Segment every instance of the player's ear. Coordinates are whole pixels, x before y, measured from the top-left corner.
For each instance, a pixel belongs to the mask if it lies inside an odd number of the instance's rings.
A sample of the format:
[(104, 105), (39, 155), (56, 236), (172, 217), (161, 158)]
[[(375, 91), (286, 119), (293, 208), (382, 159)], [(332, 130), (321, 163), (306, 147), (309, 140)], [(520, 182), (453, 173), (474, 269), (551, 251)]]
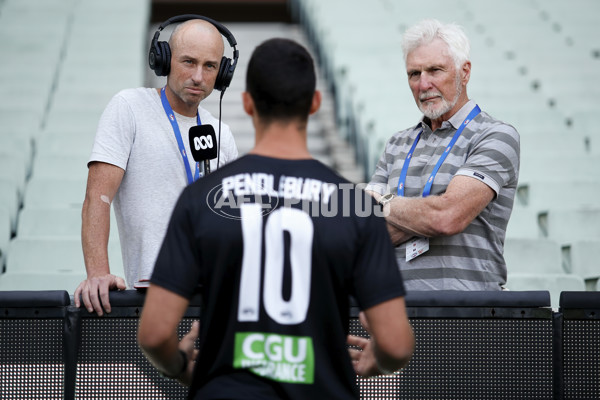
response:
[(313, 97), (309, 114), (311, 115), (315, 113), (320, 107), (322, 99), (322, 95), (320, 91), (316, 90), (313, 95)]
[(248, 115), (253, 116), (254, 116), (255, 110), (254, 103), (252, 98), (249, 92), (244, 91), (242, 94), (243, 106), (244, 110)]

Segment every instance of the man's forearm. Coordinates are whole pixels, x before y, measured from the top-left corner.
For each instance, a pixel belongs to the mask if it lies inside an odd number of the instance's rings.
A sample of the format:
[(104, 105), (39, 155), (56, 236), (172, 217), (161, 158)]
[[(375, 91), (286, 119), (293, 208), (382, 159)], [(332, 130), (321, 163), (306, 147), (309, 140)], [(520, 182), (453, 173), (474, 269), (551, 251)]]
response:
[(400, 229), (388, 222), (387, 225), (388, 232), (390, 236), (392, 242), (394, 246), (398, 246), (412, 238), (414, 235), (410, 233), (404, 231)]
[(178, 349), (178, 341), (175, 335), (169, 341), (160, 346), (154, 347), (149, 347), (141, 346), (142, 350), (150, 362), (167, 377), (175, 379), (185, 371), (188, 363), (187, 356), (184, 356)]
[(82, 246), (86, 270), (88, 277), (105, 275), (110, 273), (108, 254), (108, 245), (110, 225), (110, 206), (96, 204), (92, 204), (88, 201), (86, 201), (82, 210)]
[[(397, 246), (405, 242), (411, 238), (415, 236), (415, 233), (408, 230), (404, 227), (395, 222), (397, 216), (395, 216), (391, 208), (390, 202), (384, 206), (383, 211), (384, 215), (386, 215), (387, 229), (393, 244)], [(372, 196), (378, 203), (382, 196), (382, 195), (378, 193), (373, 191), (367, 190), (366, 192)], [(394, 210), (397, 212), (398, 210)]]

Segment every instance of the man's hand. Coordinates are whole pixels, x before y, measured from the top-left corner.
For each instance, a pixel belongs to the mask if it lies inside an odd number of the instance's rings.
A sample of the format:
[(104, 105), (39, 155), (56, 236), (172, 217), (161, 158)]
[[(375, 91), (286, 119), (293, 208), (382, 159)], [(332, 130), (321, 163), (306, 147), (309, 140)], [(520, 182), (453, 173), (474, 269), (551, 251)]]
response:
[[(369, 377), (381, 374), (378, 368), (371, 340), (361, 337), (352, 335), (348, 335), (347, 339), (347, 343), (352, 346), (359, 347), (361, 350), (350, 348), (348, 349), (356, 375), (364, 377)], [(359, 319), (364, 329), (370, 334), (369, 326), (364, 314), (364, 312), (359, 312)]]
[(392, 244), (396, 247), (400, 245), (415, 236), (402, 230), (388, 222), (387, 224), (387, 228)]
[(186, 386), (190, 386), (192, 382), (193, 378), (193, 373), (195, 365), (195, 361), (198, 355), (198, 350), (194, 346), (195, 342), (199, 335), (200, 324), (199, 321), (194, 321), (189, 332), (183, 337), (179, 343), (178, 348), (183, 351), (187, 354), (188, 364), (186, 369), (184, 373), (177, 378), (177, 380)]
[(380, 373), (377, 367), (376, 360), (373, 351), (371, 341), (365, 338), (351, 335), (348, 335), (347, 342), (349, 345), (359, 347), (361, 350), (350, 348), (348, 349), (356, 375), (364, 377), (369, 377), (381, 374)]
[(108, 313), (112, 312), (109, 300), (109, 291), (114, 290), (125, 290), (126, 286), (125, 281), (120, 277), (110, 274), (89, 278), (79, 284), (74, 294), (75, 307), (80, 307), (81, 304), (80, 297), (89, 313), (95, 311), (100, 316), (102, 316), (104, 311)]

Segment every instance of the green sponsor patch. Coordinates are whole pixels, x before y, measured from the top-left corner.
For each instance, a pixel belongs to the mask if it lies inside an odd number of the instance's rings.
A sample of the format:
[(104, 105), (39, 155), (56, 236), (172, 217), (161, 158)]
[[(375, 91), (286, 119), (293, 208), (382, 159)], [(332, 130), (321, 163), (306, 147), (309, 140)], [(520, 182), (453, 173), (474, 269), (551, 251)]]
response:
[(312, 338), (255, 332), (236, 333), (235, 342), (235, 347), (233, 364), (234, 368), (247, 369), (258, 375), (280, 382), (307, 384), (312, 384), (314, 380), (314, 351)]

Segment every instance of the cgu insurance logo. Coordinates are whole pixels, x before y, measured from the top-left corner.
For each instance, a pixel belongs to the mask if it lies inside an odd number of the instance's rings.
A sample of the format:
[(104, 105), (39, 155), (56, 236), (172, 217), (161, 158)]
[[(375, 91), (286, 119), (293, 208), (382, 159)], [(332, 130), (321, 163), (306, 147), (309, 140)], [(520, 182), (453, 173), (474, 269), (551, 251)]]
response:
[(194, 146), (196, 150), (201, 150), (212, 149), (213, 147), (213, 143), (212, 136), (208, 135), (210, 136), (198, 136), (193, 138)]
[(275, 381), (299, 384), (312, 384), (314, 380), (315, 360), (312, 338), (304, 337), (255, 332), (238, 332), (235, 337), (234, 368), (241, 369), (247, 369), (255, 374)]

